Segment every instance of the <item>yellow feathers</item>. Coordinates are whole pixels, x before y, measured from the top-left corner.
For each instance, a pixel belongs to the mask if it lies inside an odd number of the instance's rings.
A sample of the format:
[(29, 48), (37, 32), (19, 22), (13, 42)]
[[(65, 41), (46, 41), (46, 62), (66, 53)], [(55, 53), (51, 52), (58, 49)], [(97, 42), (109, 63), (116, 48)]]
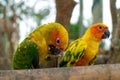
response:
[(68, 44), (68, 33), (66, 29), (61, 24), (57, 23), (49, 23), (44, 25), (43, 25), (39, 27), (33, 31), (20, 43), (18, 48), (17, 48), (13, 57), (12, 64), (13, 62), (13, 68), (16, 69), (23, 69), (38, 68), (55, 67), (56, 67), (57, 63), (56, 62), (58, 56), (56, 55), (59, 55), (61, 51), (65, 50), (67, 48)]
[(65, 53), (65, 54), (59, 64), (60, 67), (67, 66), (67, 67), (70, 66), (82, 66), (89, 65), (93, 64), (96, 59), (96, 56), (98, 52), (99, 45), (102, 39), (108, 38), (110, 34), (109, 30), (108, 32), (108, 28), (105, 24), (99, 23), (97, 24), (95, 24), (88, 28), (88, 29), (83, 36), (82, 38), (81, 36), (81, 38), (74, 41), (70, 44)]

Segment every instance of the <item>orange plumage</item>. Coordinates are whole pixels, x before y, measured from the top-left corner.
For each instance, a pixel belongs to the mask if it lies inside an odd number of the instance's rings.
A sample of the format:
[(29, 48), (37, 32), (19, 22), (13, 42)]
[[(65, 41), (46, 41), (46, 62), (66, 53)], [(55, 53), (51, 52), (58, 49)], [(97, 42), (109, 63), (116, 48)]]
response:
[(69, 46), (65, 53), (65, 54), (62, 59), (60, 63), (60, 67), (67, 66), (79, 66), (90, 65), (94, 63), (96, 59), (96, 56), (98, 52), (99, 45), (102, 39), (108, 38), (110, 35), (110, 33), (107, 26), (105, 24), (101, 23), (96, 23), (98, 24), (95, 24), (88, 28), (88, 29), (83, 36), (83, 37), (80, 38), (72, 42)]
[(66, 49), (68, 45), (68, 33), (64, 26), (58, 23), (52, 22), (54, 23), (50, 23), (39, 26), (38, 28), (34, 30), (20, 43), (15, 52), (13, 56), (12, 63), (14, 69), (23, 69), (44, 68), (56, 67), (57, 65), (58, 55), (60, 55), (62, 51)]

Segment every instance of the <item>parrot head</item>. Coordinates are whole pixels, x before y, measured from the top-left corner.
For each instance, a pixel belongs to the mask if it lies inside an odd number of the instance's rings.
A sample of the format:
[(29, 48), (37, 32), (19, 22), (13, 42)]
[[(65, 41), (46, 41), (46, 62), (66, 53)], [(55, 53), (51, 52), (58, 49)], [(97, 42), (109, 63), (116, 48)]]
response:
[(88, 30), (87, 32), (90, 32), (87, 34), (93, 37), (91, 38), (99, 42), (100, 41), (103, 39), (109, 38), (110, 34), (109, 30), (108, 29), (107, 25), (106, 25), (102, 23), (99, 23), (92, 25)]
[(49, 35), (49, 40), (47, 41), (48, 43), (49, 48), (49, 52), (54, 55), (60, 54), (60, 52), (65, 50), (67, 48), (68, 44), (68, 32), (67, 31), (61, 24), (57, 23), (49, 23), (50, 27), (49, 31), (50, 30), (51, 31), (47, 34)]

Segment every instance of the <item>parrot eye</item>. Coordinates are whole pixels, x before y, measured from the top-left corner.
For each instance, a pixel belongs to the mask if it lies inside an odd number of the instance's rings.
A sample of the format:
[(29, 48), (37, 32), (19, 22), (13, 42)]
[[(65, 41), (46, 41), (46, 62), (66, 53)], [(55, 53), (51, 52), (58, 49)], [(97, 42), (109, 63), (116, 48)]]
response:
[(98, 29), (101, 30), (104, 28), (101, 26), (99, 26)]
[(58, 37), (56, 40), (57, 45), (58, 44), (60, 43), (60, 39)]

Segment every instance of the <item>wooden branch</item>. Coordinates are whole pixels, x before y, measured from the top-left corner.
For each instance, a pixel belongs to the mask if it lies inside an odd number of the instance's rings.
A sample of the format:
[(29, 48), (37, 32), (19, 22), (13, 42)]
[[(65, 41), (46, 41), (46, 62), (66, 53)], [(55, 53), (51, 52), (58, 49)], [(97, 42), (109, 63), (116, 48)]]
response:
[(119, 80), (120, 78), (120, 64), (109, 64), (105, 65), (100, 65), (81, 67), (77, 67), (61, 68), (50, 68), (42, 69), (26, 70), (1, 70), (0, 73), (0, 80)]

